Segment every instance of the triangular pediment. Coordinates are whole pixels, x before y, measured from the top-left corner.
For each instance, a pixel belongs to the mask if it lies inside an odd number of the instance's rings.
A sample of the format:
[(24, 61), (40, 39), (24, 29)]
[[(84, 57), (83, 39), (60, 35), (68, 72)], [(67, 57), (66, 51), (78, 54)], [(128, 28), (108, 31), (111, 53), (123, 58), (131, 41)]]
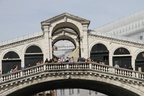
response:
[(88, 24), (89, 26), (90, 20), (85, 19), (71, 14), (65, 12), (65, 13), (58, 15), (46, 20), (41, 22), (42, 23), (52, 23), (63, 18), (69, 18), (77, 21), (83, 24)]

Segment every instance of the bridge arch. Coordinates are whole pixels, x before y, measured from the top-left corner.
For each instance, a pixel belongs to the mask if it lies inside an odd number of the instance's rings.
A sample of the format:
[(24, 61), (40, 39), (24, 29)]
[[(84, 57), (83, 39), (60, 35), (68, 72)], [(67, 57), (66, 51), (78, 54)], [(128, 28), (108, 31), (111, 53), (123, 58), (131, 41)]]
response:
[(42, 51), (40, 47), (36, 45), (30, 45), (30, 47), (29, 45), (25, 51), (24, 58), (25, 58), (24, 62), (25, 60), (25, 66), (28, 66), (26, 67), (30, 66), (34, 66), (38, 63), (36, 62), (42, 62), (43, 60), (43, 55)]
[[(50, 77), (44, 76), (46, 77), (38, 77), (34, 79), (29, 79), (27, 83), (23, 83), (23, 86), (16, 86), (20, 89), (14, 88), (14, 87), (9, 90), (10, 93), (6, 95), (9, 96), (27, 96), (32, 95), (39, 92), (49, 90), (59, 89), (70, 88), (76, 88), (87, 89), (97, 91), (106, 94), (110, 96), (142, 96), (140, 95), (142, 93), (141, 90), (137, 89), (135, 84), (133, 87), (128, 84), (125, 83), (127, 82), (123, 82), (123, 79), (118, 80), (120, 79), (110, 78), (104, 77), (99, 75), (95, 76), (92, 73), (90, 76), (89, 72), (87, 75), (82, 73), (75, 73), (72, 75), (66, 75), (59, 73), (62, 74), (57, 77), (52, 76), (52, 74)], [(31, 82), (31, 86), (30, 84)], [(138, 92), (139, 94), (137, 94)], [(130, 89), (132, 90), (129, 90)]]
[(91, 49), (90, 54), (90, 58), (95, 61), (99, 62), (103, 62), (107, 65), (109, 65), (109, 51), (105, 45), (101, 43), (98, 43), (94, 45)]
[(10, 74), (2, 75), (1, 74), (0, 81), (0, 92), (2, 96), (19, 96), (19, 94), (28, 96), (41, 91), (65, 88), (78, 88), (94, 90), (112, 96), (144, 96), (144, 91), (143, 87), (144, 87), (143, 81), (144, 77), (143, 79), (144, 74), (136, 71), (113, 67), (112, 66), (104, 65), (92, 62), (84, 62), (78, 63), (73, 63), (72, 64), (68, 63), (58, 63), (52, 64), (54, 63), (43, 64), (15, 72)]
[(113, 54), (113, 67), (116, 63), (117, 64), (121, 67), (124, 68), (131, 68), (132, 67), (131, 62), (132, 57), (131, 56), (129, 50), (123, 47), (120, 47), (116, 49)]

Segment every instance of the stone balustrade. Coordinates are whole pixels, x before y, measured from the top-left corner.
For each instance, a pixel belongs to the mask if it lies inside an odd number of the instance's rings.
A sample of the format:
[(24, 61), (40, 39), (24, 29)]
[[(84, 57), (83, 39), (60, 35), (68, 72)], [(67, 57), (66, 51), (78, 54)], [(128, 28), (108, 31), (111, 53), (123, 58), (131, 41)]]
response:
[(48, 72), (63, 71), (78, 71), (76, 70), (80, 71), (82, 70), (89, 71), (93, 71), (102, 72), (115, 75), (120, 76), (124, 76), (128, 78), (133, 78), (137, 79), (144, 80), (144, 74), (143, 72), (139, 72), (131, 70), (121, 68), (111, 67), (113, 66), (104, 65), (96, 63), (92, 63), (88, 62), (89, 63), (81, 62), (78, 62), (74, 63), (52, 63), (44, 64), (36, 66), (30, 67), (26, 69), (24, 69), (14, 72), (8, 74), (4, 74), (0, 76), (0, 83), (8, 82), (6, 81), (22, 78), (20, 77), (30, 76), (34, 74), (36, 74), (44, 72)]

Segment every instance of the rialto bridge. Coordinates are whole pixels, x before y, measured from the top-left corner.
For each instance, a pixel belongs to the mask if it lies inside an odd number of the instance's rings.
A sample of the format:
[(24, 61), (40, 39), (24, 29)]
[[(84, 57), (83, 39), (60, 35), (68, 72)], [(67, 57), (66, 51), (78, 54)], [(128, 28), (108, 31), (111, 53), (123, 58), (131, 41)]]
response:
[(3, 96), (29, 96), (38, 92), (49, 90), (68, 88), (80, 88), (93, 90), (107, 94), (109, 96), (144, 96), (144, 73), (136, 71), (119, 68), (109, 66), (96, 63), (87, 63), (84, 62), (80, 63), (53, 63), (43, 64), (18, 71), (8, 74), (2, 75), (0, 78), (0, 95)]
[[(57, 84), (57, 88), (61, 88), (60, 87), (63, 81), (68, 86), (63, 86), (66, 88), (70, 87), (75, 88), (81, 88), (95, 90), (108, 94), (111, 96), (144, 96), (143, 79), (143, 74), (135, 71), (144, 71), (144, 44), (140, 42), (136, 42), (135, 40), (131, 39), (131, 40), (113, 36), (110, 34), (103, 34), (103, 32), (96, 32), (96, 34), (92, 34), (95, 30), (90, 30), (88, 29), (90, 21), (80, 17), (72, 15), (68, 13), (64, 13), (49, 19), (41, 22), (41, 26), (42, 32), (36, 33), (29, 35), (17, 38), (7, 41), (0, 43), (0, 68), (2, 73), (6, 73), (11, 70), (14, 66), (18, 66), (18, 69), (22, 69), (20, 68), (28, 65), (35, 66), (38, 61), (44, 61), (46, 58), (51, 59), (54, 57), (53, 51), (53, 47), (56, 42), (62, 40), (67, 40), (71, 41), (74, 45), (76, 49), (69, 55), (74, 57), (76, 62), (78, 57), (82, 57), (89, 58), (92, 60), (100, 62), (101, 61), (105, 62), (105, 66), (109, 67), (100, 67), (99, 71), (95, 70), (97, 65), (88, 63), (87, 65), (83, 64), (87, 67), (80, 67), (84, 65), (82, 64), (81, 66), (76, 64), (78, 67), (73, 67), (67, 64), (63, 65), (50, 65), (52, 66), (46, 64), (31, 70), (27, 69), (25, 70), (19, 71), (15, 73), (3, 75), (1, 78), (1, 92), (2, 96), (6, 95), (11, 94), (10, 96), (17, 96), (14, 94), (19, 94), (24, 91), (25, 88), (31, 89), (35, 87), (44, 86), (45, 84), (51, 86), (47, 89), (43, 89), (40, 91), (55, 89), (51, 84)], [(120, 75), (117, 69), (113, 68), (114, 64), (118, 64), (122, 69), (126, 66), (133, 69), (133, 71), (120, 71)], [(54, 69), (59, 67), (57, 66), (61, 66), (60, 70)], [(118, 92), (123, 95), (114, 95)], [(103, 85), (104, 89), (97, 87)], [(97, 86), (92, 87), (93, 84), (96, 84)], [(143, 25), (139, 25), (139, 26), (143, 28)], [(77, 82), (79, 82), (79, 84), (73, 84)], [(130, 95), (124, 95), (128, 93)], [(84, 86), (85, 82), (87, 84)], [(73, 85), (78, 85), (74, 87)], [(49, 70), (49, 68), (53, 68)]]

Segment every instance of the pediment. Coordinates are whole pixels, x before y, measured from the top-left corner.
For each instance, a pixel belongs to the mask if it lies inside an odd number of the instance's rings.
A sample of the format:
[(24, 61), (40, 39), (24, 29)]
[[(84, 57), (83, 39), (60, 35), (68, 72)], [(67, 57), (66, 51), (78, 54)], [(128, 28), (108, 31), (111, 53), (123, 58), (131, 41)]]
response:
[(41, 24), (46, 23), (52, 23), (58, 20), (62, 19), (69, 18), (73, 20), (77, 21), (83, 24), (88, 24), (89, 26), (90, 20), (85, 19), (71, 14), (65, 12), (65, 13), (58, 15), (46, 20), (41, 22)]

